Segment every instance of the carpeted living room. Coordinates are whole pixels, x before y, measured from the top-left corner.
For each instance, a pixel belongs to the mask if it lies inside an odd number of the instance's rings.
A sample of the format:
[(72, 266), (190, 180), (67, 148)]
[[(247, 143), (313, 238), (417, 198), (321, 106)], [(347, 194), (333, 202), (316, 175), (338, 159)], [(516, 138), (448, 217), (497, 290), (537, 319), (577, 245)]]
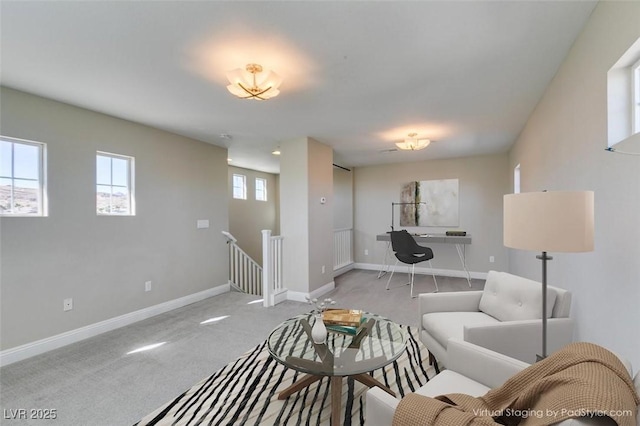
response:
[(0, 1), (0, 403), (2, 424), (123, 425), (402, 425), (521, 424), (575, 426), (640, 425), (640, 266), (640, 1), (221, 2), (217, 1), (29, 2)]

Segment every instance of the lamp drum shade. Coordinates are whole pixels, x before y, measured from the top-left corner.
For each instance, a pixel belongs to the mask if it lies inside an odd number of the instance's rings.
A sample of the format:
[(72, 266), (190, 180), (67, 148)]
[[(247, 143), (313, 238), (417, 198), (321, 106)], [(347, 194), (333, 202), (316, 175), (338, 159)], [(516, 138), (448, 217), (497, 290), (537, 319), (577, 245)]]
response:
[(511, 248), (545, 252), (586, 252), (594, 250), (594, 191), (551, 191), (514, 194), (504, 195), (504, 245)]

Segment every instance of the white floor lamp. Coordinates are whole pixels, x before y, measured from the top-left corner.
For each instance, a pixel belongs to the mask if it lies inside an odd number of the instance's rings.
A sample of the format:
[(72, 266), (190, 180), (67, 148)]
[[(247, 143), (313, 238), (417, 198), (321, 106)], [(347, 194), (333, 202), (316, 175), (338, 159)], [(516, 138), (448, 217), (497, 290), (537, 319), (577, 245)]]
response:
[(543, 252), (536, 257), (542, 261), (542, 354), (537, 357), (541, 359), (547, 357), (547, 260), (553, 260), (546, 252), (584, 252), (593, 251), (594, 245), (594, 193), (590, 191), (555, 191), (551, 192), (536, 192), (504, 195), (504, 245), (511, 248)]

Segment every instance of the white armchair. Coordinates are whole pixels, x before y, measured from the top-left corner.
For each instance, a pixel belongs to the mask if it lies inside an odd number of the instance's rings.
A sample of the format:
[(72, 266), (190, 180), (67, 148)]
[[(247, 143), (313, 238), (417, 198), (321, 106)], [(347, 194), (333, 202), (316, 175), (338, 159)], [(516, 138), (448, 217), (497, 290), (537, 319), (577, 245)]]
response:
[[(441, 365), (448, 366), (447, 346), (450, 338), (455, 338), (472, 343), (529, 363), (535, 362), (536, 354), (541, 353), (542, 339), (542, 294), (541, 283), (503, 272), (489, 271), (484, 291), (473, 291), (419, 294), (420, 321), (419, 326), (419, 338), (429, 351), (431, 361), (437, 360)], [(547, 345), (549, 354), (571, 342), (573, 337), (573, 323), (569, 316), (571, 300), (571, 293), (562, 289), (549, 286), (547, 294)]]
[[(450, 339), (448, 346), (448, 365), (446, 370), (438, 374), (415, 392), (421, 395), (431, 397), (452, 393), (462, 393), (474, 396), (482, 396), (491, 389), (501, 386), (509, 378), (530, 365), (493, 351), (456, 339)], [(400, 401), (379, 388), (374, 387), (368, 390), (366, 394), (365, 416), (366, 426), (390, 426), (397, 406)], [(555, 425), (557, 426), (615, 426), (615, 422), (607, 417), (567, 419)], [(640, 373), (635, 375), (634, 384), (637, 391), (640, 391)], [(631, 364), (620, 358), (631, 375), (632, 373)], [(640, 417), (638, 421), (640, 426)]]

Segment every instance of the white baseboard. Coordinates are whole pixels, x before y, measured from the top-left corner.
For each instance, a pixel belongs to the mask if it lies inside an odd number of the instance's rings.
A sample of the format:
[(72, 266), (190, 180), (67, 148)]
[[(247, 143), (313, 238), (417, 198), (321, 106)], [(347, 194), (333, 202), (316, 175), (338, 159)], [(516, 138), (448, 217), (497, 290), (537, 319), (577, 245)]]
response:
[(307, 302), (307, 297), (312, 298), (316, 298), (334, 289), (336, 284), (332, 281), (309, 293), (297, 292), (289, 290), (287, 293), (287, 300), (302, 302)]
[(287, 289), (283, 289), (274, 293), (274, 304), (277, 304), (283, 301), (287, 300), (288, 291)]
[[(415, 267), (415, 274), (434, 274), (438, 276), (442, 276), (466, 278), (466, 272), (463, 270), (455, 270), (419, 267)], [(379, 264), (359, 263), (355, 263), (354, 266), (355, 269), (372, 270), (379, 271), (385, 266)], [(485, 272), (477, 272), (469, 271), (471, 278), (477, 279), (485, 279), (486, 281), (487, 273)], [(409, 266), (398, 264), (395, 270), (396, 272), (409, 273), (411, 269)], [(392, 264), (390, 268), (394, 268)]]
[(348, 264), (335, 269), (333, 274), (334, 278), (347, 272), (355, 268), (355, 263), (352, 262)]
[(216, 287), (129, 313), (73, 330), (6, 350), (0, 352), (0, 366), (8, 365), (54, 349), (92, 337), (178, 308), (230, 291), (229, 283)]

